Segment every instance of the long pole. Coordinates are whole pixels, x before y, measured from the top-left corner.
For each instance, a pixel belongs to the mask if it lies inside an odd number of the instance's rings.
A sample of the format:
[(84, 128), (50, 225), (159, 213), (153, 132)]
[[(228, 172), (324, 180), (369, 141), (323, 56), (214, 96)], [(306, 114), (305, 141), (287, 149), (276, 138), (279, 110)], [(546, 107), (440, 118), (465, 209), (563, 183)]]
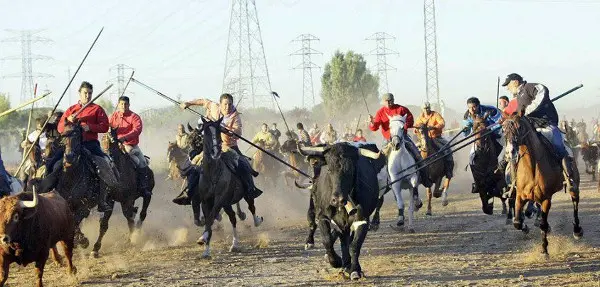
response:
[[(103, 31), (104, 27), (102, 27), (88, 50), (85, 55), (81, 62), (65, 88), (62, 94), (56, 103), (52, 110), (52, 114), (55, 112), (66, 93), (67, 92), (75, 77), (81, 68), (98, 39)], [(23, 160), (15, 173), (16, 176), (20, 171), (24, 164), (25, 160)], [(30, 154), (33, 149), (34, 145), (32, 145), (25, 154), (24, 159)], [(46, 127), (51, 117), (47, 117), (47, 118), (42, 128), (42, 131)], [(34, 141), (35, 142), (40, 138), (41, 132)]]
[(51, 92), (47, 92), (39, 97), (32, 99), (23, 103), (16, 107), (9, 110), (3, 111), (5, 112), (0, 113), (0, 118), (18, 110), (26, 106), (36, 102), (43, 99), (49, 95), (51, 94)]
[[(28, 122), (24, 140), (26, 141), (28, 140), (29, 132), (30, 134), (31, 124), (32, 118), (35, 105), (34, 102), (31, 106), (28, 117)], [(37, 93), (37, 82), (34, 87), (34, 98), (36, 97)], [(22, 160), (24, 159), (25, 155), (24, 153), (23, 156)], [(35, 144), (34, 142), (33, 144)]]
[[(312, 177), (301, 170), (295, 167), (284, 161), (270, 152), (258, 146), (251, 141), (234, 132), (230, 130), (226, 127), (222, 127), (222, 129), (254, 147), (259, 150), (270, 156), (281, 163), (296, 171), (309, 179), (313, 179)], [(145, 88), (155, 93), (165, 99), (179, 106), (182, 103), (168, 96), (141, 82), (134, 78), (130, 79), (136, 83)], [(203, 115), (199, 112), (186, 106), (186, 110), (187, 110), (201, 117), (206, 120), (210, 120)]]
[(288, 125), (284, 115), (281, 110), (278, 101), (279, 95), (275, 92), (273, 91), (271, 92), (273, 96), (278, 109), (283, 120), (285, 125), (288, 132), (288, 135), (291, 135), (291, 132)]
[(496, 102), (496, 106), (498, 109), (499, 105), (499, 99), (500, 83), (500, 77), (498, 77), (497, 80), (497, 87)]
[(364, 92), (364, 90), (362, 86), (362, 82), (359, 78), (358, 82), (360, 91), (361, 91), (363, 101), (365, 105), (367, 113), (370, 115), (371, 115), (370, 111), (369, 110), (368, 104), (366, 100), (366, 96)]

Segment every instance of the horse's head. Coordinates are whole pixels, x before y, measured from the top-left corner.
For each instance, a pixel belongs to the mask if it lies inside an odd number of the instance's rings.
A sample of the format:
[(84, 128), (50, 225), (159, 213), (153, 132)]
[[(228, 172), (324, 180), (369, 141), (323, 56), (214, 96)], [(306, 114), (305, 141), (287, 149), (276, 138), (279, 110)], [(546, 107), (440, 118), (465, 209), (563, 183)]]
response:
[(506, 118), (503, 123), (502, 127), (505, 137), (506, 143), (505, 156), (508, 161), (515, 161), (518, 157), (518, 146), (525, 144), (525, 140), (532, 128), (525, 118), (517, 114), (515, 114)]
[(222, 151), (221, 125), (223, 118), (220, 118), (216, 121), (206, 120), (202, 117), (202, 133), (204, 138), (203, 142), (205, 157), (203, 158), (207, 158), (206, 154), (207, 155), (214, 160), (219, 159), (221, 155)]
[(476, 115), (473, 121), (472, 132), (477, 135), (475, 135), (475, 150), (485, 149), (489, 143), (489, 139), (492, 139), (488, 136), (482, 136), (484, 130), (488, 127), (487, 120), (490, 114), (486, 113), (482, 116)]
[(390, 134), (393, 151), (399, 150), (402, 146), (404, 139), (404, 133), (405, 133), (404, 129), (406, 121), (406, 115), (403, 116), (398, 115), (394, 116), (388, 116), (389, 122)]
[(102, 148), (107, 152), (112, 153), (119, 150), (119, 145), (118, 138), (117, 134), (118, 128), (114, 128), (110, 127), (108, 131), (104, 136), (101, 143), (102, 144)]
[(81, 152), (82, 146), (81, 144), (83, 140), (83, 128), (77, 123), (74, 124), (66, 125), (64, 130), (61, 136), (65, 147), (63, 164), (65, 168), (70, 166), (74, 164)]

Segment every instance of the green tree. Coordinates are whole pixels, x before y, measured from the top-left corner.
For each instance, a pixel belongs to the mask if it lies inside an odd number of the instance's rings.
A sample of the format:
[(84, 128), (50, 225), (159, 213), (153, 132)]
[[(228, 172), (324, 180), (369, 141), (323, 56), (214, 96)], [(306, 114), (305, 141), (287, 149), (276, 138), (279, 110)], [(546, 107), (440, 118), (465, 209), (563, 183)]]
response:
[[(0, 93), (0, 113), (10, 109), (11, 107), (10, 102), (10, 98), (8, 94)], [(4, 125), (10, 115), (9, 115), (1, 117), (0, 120), (0, 124)]]
[(361, 54), (349, 51), (344, 54), (337, 50), (330, 62), (325, 65), (322, 77), (322, 89), (321, 94), (326, 109), (330, 116), (340, 116), (345, 114), (357, 105), (364, 106), (363, 96), (368, 103), (377, 102), (377, 92), (379, 84), (378, 78), (372, 74), (366, 67), (366, 62)]
[(114, 112), (115, 108), (114, 104), (109, 100), (108, 99), (104, 99), (100, 98), (102, 99), (98, 99), (96, 103), (97, 104), (103, 108), (108, 115), (112, 114)]

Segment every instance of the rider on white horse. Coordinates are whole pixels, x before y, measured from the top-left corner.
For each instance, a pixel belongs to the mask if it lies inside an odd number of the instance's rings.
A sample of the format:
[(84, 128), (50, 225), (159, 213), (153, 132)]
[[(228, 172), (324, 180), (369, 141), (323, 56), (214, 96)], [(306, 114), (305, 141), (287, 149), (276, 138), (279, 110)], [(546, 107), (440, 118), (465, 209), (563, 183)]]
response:
[[(396, 116), (406, 116), (406, 120), (403, 133), (406, 146), (412, 157), (418, 162), (422, 162), (422, 157), (417, 147), (410, 137), (407, 132), (408, 128), (412, 128), (414, 123), (414, 119), (412, 114), (408, 108), (394, 103), (394, 96), (390, 93), (385, 93), (382, 98), (382, 106), (376, 113), (375, 117), (369, 115), (370, 118), (369, 123), (369, 130), (376, 131), (381, 128), (381, 132), (385, 140), (383, 144), (383, 152), (387, 154), (389, 152), (390, 132), (390, 122), (389, 117)], [(425, 187), (431, 187), (431, 182), (426, 173), (426, 169), (421, 169), (419, 172), (422, 183)]]

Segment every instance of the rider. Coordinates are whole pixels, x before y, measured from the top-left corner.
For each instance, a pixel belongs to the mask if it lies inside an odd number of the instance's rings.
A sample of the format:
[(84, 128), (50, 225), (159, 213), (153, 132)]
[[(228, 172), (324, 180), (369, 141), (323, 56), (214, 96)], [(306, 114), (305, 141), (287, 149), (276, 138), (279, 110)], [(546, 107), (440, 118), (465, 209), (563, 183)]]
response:
[(311, 140), (311, 144), (316, 145), (316, 144), (320, 144), (321, 129), (318, 127), (317, 123), (314, 123), (313, 126), (308, 132), (310, 136)]
[(280, 146), (280, 142), (279, 140), (282, 134), (281, 133), (278, 129), (277, 127), (277, 123), (272, 123), (272, 126), (270, 130), (269, 131), (273, 136), (275, 143), (274, 149), (278, 150)]
[(252, 140), (253, 143), (256, 144), (261, 143), (266, 150), (272, 150), (276, 145), (276, 143), (273, 134), (269, 131), (268, 126), (265, 122), (261, 126), (261, 131), (260, 131), (256, 134)]
[(1, 153), (1, 149), (0, 151), (0, 197), (7, 196), (11, 194), (10, 181), (9, 176), (5, 168), (2, 158)]
[(511, 114), (523, 111), (525, 115), (536, 120), (533, 121), (536, 131), (542, 135), (550, 141), (554, 147), (558, 155), (562, 160), (564, 175), (568, 188), (570, 192), (577, 192), (578, 188), (577, 184), (574, 180), (574, 171), (573, 167), (574, 163), (572, 152), (565, 144), (564, 138), (558, 127), (559, 116), (556, 109), (549, 96), (549, 91), (547, 87), (541, 84), (525, 82), (520, 75), (514, 73), (508, 75), (502, 86), (506, 86), (509, 92), (516, 96), (511, 102), (505, 111), (507, 114)]
[(121, 96), (118, 101), (117, 109), (111, 116), (109, 120), (109, 124), (112, 129), (116, 129), (117, 139), (122, 145), (125, 151), (128, 153), (135, 165), (137, 176), (137, 181), (143, 197), (150, 197), (152, 194), (148, 185), (149, 181), (150, 171), (147, 160), (138, 145), (139, 143), (139, 137), (143, 128), (143, 124), (141, 118), (135, 113), (130, 110), (130, 99), (126, 96)]
[(179, 148), (185, 151), (189, 151), (189, 136), (185, 131), (184, 125), (179, 123), (178, 128), (178, 132), (176, 136), (176, 143)]
[[(183, 109), (196, 105), (206, 108), (206, 114), (209, 119), (215, 121), (223, 117), (222, 125), (229, 130), (241, 136), (242, 130), (242, 124), (240, 114), (233, 105), (233, 98), (231, 94), (225, 93), (220, 96), (219, 104), (206, 99), (197, 99), (192, 101), (180, 103), (180, 107)], [(252, 195), (260, 194), (262, 191), (255, 187), (252, 177), (258, 176), (257, 172), (253, 170), (246, 156), (242, 154), (237, 144), (238, 137), (223, 129), (221, 134), (222, 142), (222, 147), (223, 151), (234, 150), (240, 155), (237, 167), (236, 173), (240, 178), (247, 189), (248, 194)], [(198, 184), (199, 173), (196, 169), (192, 169), (187, 178), (188, 182), (187, 187), (178, 197), (173, 200), (176, 204), (184, 205), (189, 203), (196, 185)]]
[[(377, 131), (381, 126), (381, 132), (384, 138), (383, 151), (389, 150), (388, 145), (391, 139), (389, 120), (388, 116), (394, 116), (398, 115), (406, 117), (404, 137), (405, 145), (409, 152), (418, 163), (422, 162), (422, 158), (418, 149), (406, 131), (413, 126), (414, 121), (412, 113), (405, 107), (394, 103), (394, 96), (390, 93), (385, 93), (382, 97), (382, 106), (376, 113), (375, 117), (369, 114), (369, 129), (372, 131)], [(426, 187), (430, 187), (431, 183), (425, 168), (419, 169), (419, 172), (422, 183)], [(420, 163), (417, 167), (420, 167)]]
[(500, 96), (499, 99), (498, 103), (498, 107), (502, 112), (508, 106), (509, 102), (509, 98), (506, 96)]
[(326, 130), (321, 133), (320, 140), (322, 143), (329, 144), (333, 144), (337, 142), (338, 140), (337, 130), (336, 132), (330, 122), (327, 126)]
[(306, 146), (311, 146), (311, 139), (309, 134), (304, 128), (303, 124), (301, 123), (297, 123), (296, 128), (297, 126), (298, 134), (298, 141), (302, 143)]
[[(109, 125), (108, 118), (103, 108), (91, 102), (85, 109), (81, 110), (83, 106), (89, 103), (91, 99), (93, 91), (93, 85), (85, 81), (81, 83), (79, 90), (80, 98), (78, 103), (68, 108), (58, 122), (57, 130), (62, 134), (65, 129), (65, 125), (79, 123), (83, 130), (83, 136), (81, 145), (87, 149), (92, 154), (104, 158), (110, 162), (109, 158), (102, 150), (98, 138), (98, 133), (107, 133)], [(107, 192), (107, 188), (99, 188), (98, 211), (103, 212), (111, 211), (113, 209), (106, 203)], [(65, 150), (56, 152), (53, 158), (48, 160), (46, 168), (47, 172), (51, 171), (53, 174), (52, 168), (56, 162), (63, 158)], [(80, 112), (77, 117), (73, 114)]]
[[(32, 144), (33, 144), (36, 139), (38, 139), (38, 144), (41, 150), (43, 150), (46, 148), (47, 140), (46, 133), (43, 129), (43, 125), (45, 120), (42, 118), (37, 118), (35, 119), (36, 125), (36, 130), (32, 131), (21, 144), (22, 149), (26, 149), (27, 145)], [(39, 134), (39, 139), (38, 137)]]
[(367, 142), (366, 138), (363, 136), (363, 132), (362, 129), (357, 129), (356, 134), (354, 136), (352, 141), (355, 142)]
[[(433, 143), (437, 148), (439, 150), (447, 145), (448, 141), (442, 137), (442, 132), (445, 126), (445, 121), (441, 114), (435, 111), (431, 110), (431, 106), (429, 102), (425, 102), (422, 107), (422, 112), (417, 119), (415, 123), (415, 133), (419, 136), (421, 132), (420, 128), (424, 126), (428, 128), (428, 134)], [(454, 163), (452, 155), (449, 148), (442, 153), (446, 154), (445, 158), (446, 164), (446, 176), (448, 179), (452, 178), (453, 174)]]

